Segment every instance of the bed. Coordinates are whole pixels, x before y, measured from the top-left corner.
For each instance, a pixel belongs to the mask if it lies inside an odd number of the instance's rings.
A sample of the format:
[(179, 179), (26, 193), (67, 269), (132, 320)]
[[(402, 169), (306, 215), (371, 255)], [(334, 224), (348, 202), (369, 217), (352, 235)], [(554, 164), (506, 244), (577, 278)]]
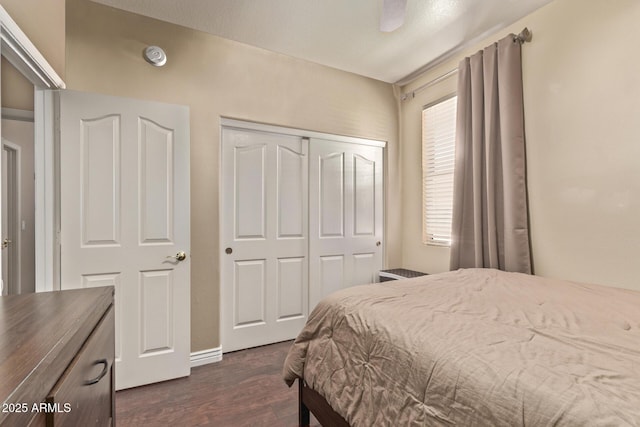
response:
[(576, 283), (487, 269), (464, 269), (457, 271), (404, 280), (348, 288), (331, 295), (318, 304), (288, 353), (283, 372), (285, 380), (290, 386), (299, 379), (301, 424), (308, 423), (308, 406), (323, 425), (380, 426), (587, 426), (640, 426), (640, 292), (623, 289)]

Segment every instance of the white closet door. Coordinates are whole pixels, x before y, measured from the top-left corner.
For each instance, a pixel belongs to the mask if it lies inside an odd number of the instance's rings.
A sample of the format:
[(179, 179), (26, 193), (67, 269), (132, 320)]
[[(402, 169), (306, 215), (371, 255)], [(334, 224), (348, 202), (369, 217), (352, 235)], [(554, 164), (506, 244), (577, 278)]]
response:
[(221, 336), (223, 352), (227, 352), (295, 338), (303, 326), (308, 314), (308, 155), (308, 140), (300, 137), (229, 128), (222, 128), (222, 230), (221, 267), (222, 273), (221, 296)]
[(337, 290), (350, 286), (376, 282), (378, 271), (382, 268), (383, 206), (383, 153), (381, 147), (370, 146), (318, 139), (312, 139), (310, 143), (310, 179), (309, 188), (310, 198), (310, 306), (311, 310), (324, 297)]

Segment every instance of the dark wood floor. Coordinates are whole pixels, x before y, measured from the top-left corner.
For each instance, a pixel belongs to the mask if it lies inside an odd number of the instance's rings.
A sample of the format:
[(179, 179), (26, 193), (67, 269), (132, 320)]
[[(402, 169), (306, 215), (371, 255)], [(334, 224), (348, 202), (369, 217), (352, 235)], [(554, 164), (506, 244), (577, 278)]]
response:
[[(267, 346), (225, 354), (221, 362), (193, 368), (190, 377), (116, 392), (116, 421), (118, 426), (257, 426), (297, 426), (297, 384), (290, 388), (286, 386), (281, 376), (284, 360), (292, 342), (285, 342)], [(320, 425), (312, 418), (312, 425)]]

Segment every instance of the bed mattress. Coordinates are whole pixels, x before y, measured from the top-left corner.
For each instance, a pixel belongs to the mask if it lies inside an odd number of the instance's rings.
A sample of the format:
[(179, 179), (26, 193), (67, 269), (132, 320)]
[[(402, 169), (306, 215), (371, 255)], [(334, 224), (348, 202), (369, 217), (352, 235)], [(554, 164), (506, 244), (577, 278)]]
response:
[(284, 366), (284, 379), (290, 385), (300, 377), (353, 426), (561, 426), (640, 426), (640, 292), (602, 286), (582, 284), (486, 269), (465, 269), (452, 272), (410, 279), (349, 288), (330, 295), (318, 304), (290, 350)]

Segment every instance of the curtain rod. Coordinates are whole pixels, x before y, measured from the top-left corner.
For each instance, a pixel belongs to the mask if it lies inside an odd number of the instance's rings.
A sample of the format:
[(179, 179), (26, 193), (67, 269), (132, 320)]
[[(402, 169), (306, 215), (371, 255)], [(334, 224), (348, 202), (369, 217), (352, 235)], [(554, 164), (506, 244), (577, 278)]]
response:
[[(451, 70), (450, 70), (445, 73), (409, 92), (402, 94), (400, 99), (403, 101), (415, 98), (416, 93), (418, 93), (458, 73), (458, 69), (456, 68)], [(514, 42), (518, 42), (522, 44), (526, 42), (530, 42), (532, 39), (532, 33), (526, 26), (518, 35), (514, 36)]]

